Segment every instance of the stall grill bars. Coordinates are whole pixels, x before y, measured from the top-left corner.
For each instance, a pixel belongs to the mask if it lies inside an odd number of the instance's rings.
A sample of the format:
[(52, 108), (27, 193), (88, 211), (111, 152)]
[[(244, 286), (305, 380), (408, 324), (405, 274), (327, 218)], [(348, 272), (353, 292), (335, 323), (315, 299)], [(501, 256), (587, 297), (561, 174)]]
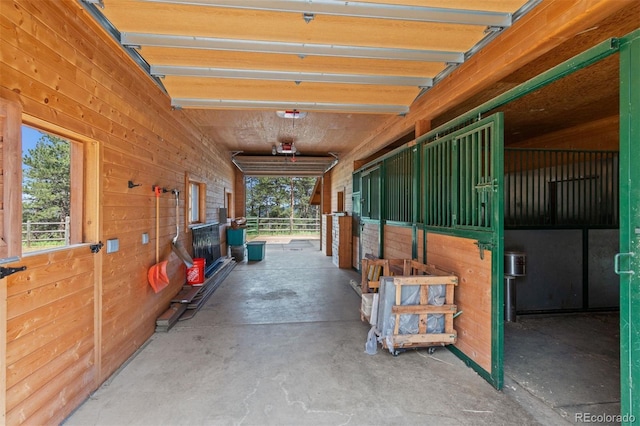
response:
[(386, 189), (386, 214), (385, 218), (389, 221), (404, 223), (412, 223), (414, 195), (413, 174), (414, 176), (414, 152), (411, 148), (402, 151), (390, 158), (385, 160), (385, 165), (386, 177), (385, 181)]
[(473, 123), (466, 128), (459, 129), (424, 145), (423, 150), (425, 168), (424, 173), (425, 201), (425, 225), (430, 227), (453, 228), (472, 230), (491, 230), (493, 225), (492, 220), (491, 200), (496, 189), (496, 178), (493, 174), (493, 168), (491, 148), (493, 142), (492, 135), (495, 130), (493, 121)]
[(618, 153), (614, 151), (561, 150), (505, 148), (505, 228), (618, 228)]

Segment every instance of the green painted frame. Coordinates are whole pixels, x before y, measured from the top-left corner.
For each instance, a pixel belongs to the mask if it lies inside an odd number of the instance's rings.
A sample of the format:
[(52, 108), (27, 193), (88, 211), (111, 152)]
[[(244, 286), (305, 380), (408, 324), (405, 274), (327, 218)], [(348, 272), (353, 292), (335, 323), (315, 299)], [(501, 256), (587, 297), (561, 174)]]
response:
[[(574, 72), (589, 66), (619, 51), (620, 39), (613, 38), (604, 41), (589, 49), (513, 88), (458, 117), (434, 129), (417, 139), (417, 143), (425, 143), (437, 139), (439, 135), (457, 127), (463, 126), (478, 119), (487, 113), (552, 83)], [(496, 374), (489, 374), (462, 353), (449, 345), (449, 348), (464, 361), (498, 389), (502, 388), (503, 378), (504, 344), (504, 321), (502, 317), (498, 318), (492, 311), (493, 324), (491, 329), (496, 331), (492, 336), (492, 368)], [(492, 276), (494, 280), (499, 272), (502, 281), (503, 266), (503, 251), (495, 251), (492, 259), (499, 263), (493, 267)], [(478, 231), (468, 230), (470, 231), (459, 231), (454, 235), (470, 238), (479, 238)], [(502, 286), (497, 295), (492, 290), (493, 303), (503, 303), (504, 299)], [(504, 242), (504, 226), (502, 226), (501, 235), (498, 240)], [(499, 197), (504, 204), (504, 197)], [(433, 232), (443, 232), (434, 229)], [(429, 229), (425, 226), (425, 232)]]
[[(640, 247), (640, 225), (632, 226), (632, 221), (640, 222), (640, 209), (630, 201), (640, 199), (640, 168), (631, 158), (640, 158), (638, 145), (631, 142), (640, 140), (640, 88), (640, 29), (620, 38), (611, 38), (577, 55), (431, 131), (417, 139), (416, 143), (427, 143), (449, 129), (462, 126), (499, 107), (541, 88), (574, 72), (589, 66), (609, 56), (620, 52), (620, 145), (621, 164), (620, 195), (621, 200), (620, 237), (620, 254), (631, 253), (631, 247)], [(640, 274), (623, 274), (621, 278), (620, 314), (621, 320), (621, 408), (623, 414), (633, 415), (635, 421), (640, 415), (640, 349), (640, 290), (632, 291), (639, 288)], [(492, 350), (497, 351), (495, 370), (502, 368), (503, 356), (503, 321), (494, 318), (493, 328), (497, 331), (493, 337)], [(482, 377), (491, 382), (491, 377), (461, 353), (457, 353), (467, 364), (476, 369)], [(640, 254), (629, 258), (628, 270), (640, 271)], [(399, 150), (409, 148), (407, 144), (364, 166), (361, 170), (381, 161)], [(474, 238), (481, 236), (477, 230), (458, 231), (459, 236)], [(503, 261), (501, 253), (498, 257), (495, 275), (502, 273)], [(493, 298), (503, 298), (502, 292)], [(623, 424), (633, 424), (623, 419)], [(448, 346), (455, 354), (456, 349)], [(416, 173), (421, 174), (422, 170), (418, 169)]]
[(625, 425), (635, 424), (640, 417), (640, 200), (640, 108), (640, 30), (637, 30), (620, 40), (620, 251), (615, 260), (615, 268), (620, 277), (620, 364), (621, 398), (621, 423)]
[[(452, 175), (447, 177), (439, 173), (440, 169), (436, 170), (435, 179), (451, 179), (450, 184), (430, 183), (428, 174), (422, 175), (423, 183), (422, 199), (426, 206), (431, 192), (446, 188), (449, 192), (440, 198), (452, 200), (452, 207), (446, 211), (454, 217), (444, 226), (429, 226), (430, 220), (427, 216), (432, 209), (424, 209), (423, 228), (425, 234), (432, 232), (477, 240), (480, 250), (490, 249), (492, 253), (491, 278), (491, 371), (487, 371), (454, 345), (447, 346), (454, 353), (497, 389), (502, 389), (504, 381), (503, 355), (504, 327), (503, 255), (504, 251), (504, 145), (503, 137), (504, 119), (503, 113), (496, 113), (488, 117), (472, 123), (429, 143), (420, 143), (422, 164), (427, 168), (432, 161), (426, 152), (434, 151), (436, 162), (451, 161), (451, 168), (445, 167)], [(467, 197), (466, 203), (462, 195), (470, 190), (485, 194), (490, 210), (490, 221), (484, 226), (461, 224), (455, 218), (456, 213), (468, 210), (478, 211), (474, 197)], [(488, 140), (479, 141), (477, 135), (488, 130)], [(433, 210), (441, 213), (442, 208)], [(466, 145), (470, 137), (472, 142)], [(467, 173), (471, 169), (476, 173)], [(429, 141), (428, 134), (424, 141)], [(438, 145), (444, 145), (442, 150)]]

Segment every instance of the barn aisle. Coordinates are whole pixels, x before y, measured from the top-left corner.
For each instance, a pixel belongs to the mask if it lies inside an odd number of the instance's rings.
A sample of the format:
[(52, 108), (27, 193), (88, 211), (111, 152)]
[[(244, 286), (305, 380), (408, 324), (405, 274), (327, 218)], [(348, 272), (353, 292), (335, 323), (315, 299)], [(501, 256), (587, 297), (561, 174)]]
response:
[(425, 351), (409, 351), (396, 357), (380, 349), (376, 355), (367, 355), (364, 351), (368, 328), (359, 318), (360, 299), (349, 284), (350, 280), (359, 281), (359, 275), (353, 270), (338, 269), (319, 249), (319, 240), (275, 240), (267, 242), (264, 260), (257, 262), (240, 262), (194, 318), (179, 322), (168, 332), (155, 334), (137, 355), (65, 421), (64, 425), (344, 425), (418, 425), (509, 425), (543, 424), (506, 394), (497, 391), (446, 349), (439, 349), (431, 356)]

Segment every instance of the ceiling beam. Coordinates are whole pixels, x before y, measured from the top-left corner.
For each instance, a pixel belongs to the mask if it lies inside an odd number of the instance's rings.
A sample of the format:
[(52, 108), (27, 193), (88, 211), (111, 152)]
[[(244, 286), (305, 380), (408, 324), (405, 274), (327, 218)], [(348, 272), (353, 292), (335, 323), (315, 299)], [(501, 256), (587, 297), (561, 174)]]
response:
[(604, 0), (594, 3), (587, 0), (576, 0), (575, 2), (549, 1), (536, 2), (532, 0), (524, 6), (535, 5), (520, 19), (519, 24), (501, 34), (497, 42), (490, 44), (483, 49), (481, 57), (474, 55), (451, 76), (451, 84), (436, 84), (413, 104), (410, 112), (400, 120), (394, 117), (390, 117), (379, 125), (375, 132), (356, 146), (352, 152), (365, 156), (370, 155), (413, 126), (419, 120), (431, 120), (455, 106), (465, 99), (470, 99), (520, 69), (533, 64), (539, 59), (574, 37), (578, 39), (581, 34), (599, 27), (606, 18), (625, 8), (631, 8), (637, 4), (637, 0)]
[(396, 114), (405, 114), (409, 112), (409, 107), (404, 105), (362, 104), (350, 104), (305, 102), (269, 101), (247, 100), (236, 100), (197, 98), (172, 98), (171, 103), (172, 107), (176, 109), (200, 108), (223, 109), (259, 109), (282, 110), (294, 109), (310, 111), (329, 111), (342, 112), (365, 113)]
[[(510, 13), (501, 12), (431, 7), (350, 1), (320, 0), (247, 0), (240, 2), (236, 0), (145, 0), (151, 2), (231, 8), (309, 14), (328, 15), (349, 17), (383, 19), (425, 22), (447, 23), (488, 26), (510, 27), (512, 22)], [(307, 19), (314, 19), (308, 15)]]
[(148, 46), (236, 51), (266, 53), (294, 54), (302, 58), (309, 56), (321, 56), (359, 58), (453, 63), (464, 63), (464, 53), (443, 51), (393, 48), (380, 48), (357, 46), (322, 44), (248, 40), (190, 36), (150, 34), (144, 33), (123, 32), (119, 35), (121, 44), (126, 47), (139, 47)]
[(167, 65), (151, 65), (150, 70), (151, 75), (160, 77), (169, 75), (174, 76), (203, 77), (240, 79), (271, 80), (303, 82), (337, 83), (400, 86), (417, 86), (422, 88), (432, 86), (432, 79), (425, 77), (391, 76), (383, 75), (341, 74), (318, 72), (297, 72), (218, 68), (208, 67), (179, 66)]

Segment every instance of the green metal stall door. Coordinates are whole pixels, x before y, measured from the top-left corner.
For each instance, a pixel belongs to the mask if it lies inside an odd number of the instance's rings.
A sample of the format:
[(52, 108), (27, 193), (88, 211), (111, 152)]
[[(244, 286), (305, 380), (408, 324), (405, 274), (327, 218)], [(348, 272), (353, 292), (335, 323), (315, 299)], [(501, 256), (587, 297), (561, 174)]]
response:
[(491, 347), (491, 366), (489, 370), (475, 363), (471, 357), (455, 346), (452, 350), (494, 386), (500, 390), (503, 384), (503, 230), (504, 216), (503, 113), (497, 113), (460, 129), (425, 135), (423, 151), (424, 215), (425, 231), (477, 240), (480, 254), (485, 250), (491, 250), (491, 324), (482, 324), (483, 328), (490, 329), (491, 342), (483, 342)]
[(615, 259), (615, 270), (620, 276), (620, 338), (621, 416), (621, 423), (627, 425), (640, 423), (640, 160), (640, 29), (621, 40), (620, 53), (620, 210), (620, 252)]

